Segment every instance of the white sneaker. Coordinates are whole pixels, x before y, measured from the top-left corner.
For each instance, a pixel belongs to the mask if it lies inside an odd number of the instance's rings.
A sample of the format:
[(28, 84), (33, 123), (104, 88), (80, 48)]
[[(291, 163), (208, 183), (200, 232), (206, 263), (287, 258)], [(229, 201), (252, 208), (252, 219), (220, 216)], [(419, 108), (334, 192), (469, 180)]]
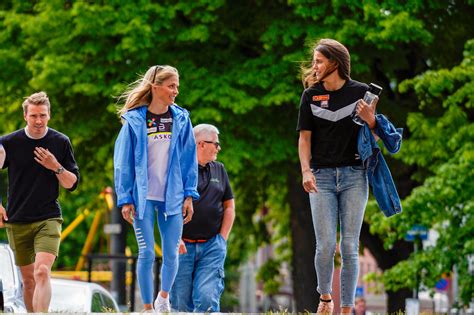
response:
[(169, 301), (169, 297), (167, 298), (163, 298), (159, 293), (154, 303), (155, 314), (156, 313), (167, 313), (171, 312), (171, 306)]

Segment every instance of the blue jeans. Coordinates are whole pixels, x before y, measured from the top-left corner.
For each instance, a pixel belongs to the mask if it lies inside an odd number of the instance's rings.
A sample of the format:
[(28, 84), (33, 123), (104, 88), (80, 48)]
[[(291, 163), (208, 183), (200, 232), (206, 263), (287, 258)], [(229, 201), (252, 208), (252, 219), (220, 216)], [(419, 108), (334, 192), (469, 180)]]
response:
[(170, 301), (174, 310), (181, 312), (198, 312), (203, 313), (220, 311), (220, 298), (224, 288), (224, 265), (227, 249), (227, 245), (221, 234), (218, 234), (206, 242), (202, 243), (186, 243), (187, 254), (180, 255), (179, 262), (179, 268), (177, 276), (170, 294)]
[(165, 217), (165, 202), (147, 200), (143, 220), (135, 219), (133, 225), (139, 249), (139, 255), (137, 265), (137, 276), (143, 303), (146, 304), (151, 304), (153, 300), (153, 263), (155, 258), (154, 243), (154, 230), (155, 218), (157, 217), (159, 229), (161, 237), (161, 246), (163, 253), (163, 259), (161, 271), (161, 290), (168, 292), (170, 291), (178, 269), (178, 256), (179, 242), (181, 238), (183, 225), (183, 218), (181, 214), (182, 213)]
[(338, 220), (340, 225), (340, 247), (342, 260), (341, 281), (341, 307), (348, 307), (354, 305), (355, 292), (358, 278), (359, 261), (358, 257), (359, 237), (368, 196), (368, 187), (367, 170), (362, 166), (348, 166), (344, 167), (318, 169), (314, 171), (318, 192), (310, 194), (310, 202), (316, 239), (315, 265), (318, 281), (317, 291), (321, 294), (330, 294), (332, 290), (332, 283), (334, 268), (334, 256), (336, 251), (337, 231)]

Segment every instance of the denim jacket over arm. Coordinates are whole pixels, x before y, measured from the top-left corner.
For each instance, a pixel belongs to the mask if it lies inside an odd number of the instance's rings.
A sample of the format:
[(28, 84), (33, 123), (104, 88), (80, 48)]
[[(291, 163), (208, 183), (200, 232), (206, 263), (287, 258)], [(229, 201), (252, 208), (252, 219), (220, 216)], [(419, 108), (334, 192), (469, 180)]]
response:
[[(402, 212), (402, 208), (399, 196), (394, 182), (387, 164), (384, 159), (380, 149), (368, 125), (366, 123), (360, 130), (358, 136), (358, 151), (362, 161), (368, 170), (368, 179), (374, 195), (379, 207), (386, 217), (389, 217)], [(387, 149), (390, 153), (395, 153), (399, 151), (402, 143), (402, 128), (395, 128), (393, 124), (383, 115), (377, 113), (376, 118), (377, 125), (375, 132), (382, 141)]]

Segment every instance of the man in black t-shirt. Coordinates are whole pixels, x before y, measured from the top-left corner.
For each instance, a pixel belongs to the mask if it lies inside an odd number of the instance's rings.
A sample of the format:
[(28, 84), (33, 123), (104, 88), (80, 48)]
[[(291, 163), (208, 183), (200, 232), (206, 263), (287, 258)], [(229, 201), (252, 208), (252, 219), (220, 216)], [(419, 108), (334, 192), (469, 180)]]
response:
[(29, 312), (48, 312), (51, 296), (50, 273), (52, 265), (58, 255), (62, 220), (60, 208), (57, 200), (59, 193), (59, 185), (71, 191), (76, 188), (79, 176), (78, 168), (74, 158), (71, 144), (67, 136), (57, 131), (47, 127), (50, 116), (50, 104), (46, 93), (41, 92), (30, 95), (23, 103), (24, 118), (26, 122), (26, 127), (0, 138), (0, 168), (7, 168), (9, 182), (7, 211), (0, 202), (0, 228), (6, 227), (9, 244), (15, 254), (16, 263), (19, 267), (22, 275), (25, 304)]
[(220, 297), (224, 288), (224, 265), (227, 249), (227, 240), (232, 227), (235, 216), (235, 205), (232, 191), (226, 171), (222, 163), (215, 161), (220, 150), (218, 134), (218, 129), (214, 126), (206, 124), (201, 124), (193, 128), (197, 146), (197, 157), (199, 165), (198, 190), (201, 199), (193, 202), (194, 211), (193, 220), (184, 226), (182, 240), (179, 250), (180, 254), (179, 269), (170, 296), (171, 304), (176, 311), (183, 312), (220, 312)]

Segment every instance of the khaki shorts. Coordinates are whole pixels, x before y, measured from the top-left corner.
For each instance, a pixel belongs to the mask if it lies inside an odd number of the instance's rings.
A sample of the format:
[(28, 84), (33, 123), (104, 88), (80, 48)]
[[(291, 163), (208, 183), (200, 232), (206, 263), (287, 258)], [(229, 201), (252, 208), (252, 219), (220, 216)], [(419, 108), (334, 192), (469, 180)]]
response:
[(44, 220), (30, 223), (5, 223), (9, 244), (15, 255), (15, 261), (17, 266), (25, 266), (34, 263), (36, 253), (42, 252), (51, 253), (57, 257), (59, 252), (60, 239), (61, 233), (61, 227), (63, 222), (63, 218), (52, 218)]

